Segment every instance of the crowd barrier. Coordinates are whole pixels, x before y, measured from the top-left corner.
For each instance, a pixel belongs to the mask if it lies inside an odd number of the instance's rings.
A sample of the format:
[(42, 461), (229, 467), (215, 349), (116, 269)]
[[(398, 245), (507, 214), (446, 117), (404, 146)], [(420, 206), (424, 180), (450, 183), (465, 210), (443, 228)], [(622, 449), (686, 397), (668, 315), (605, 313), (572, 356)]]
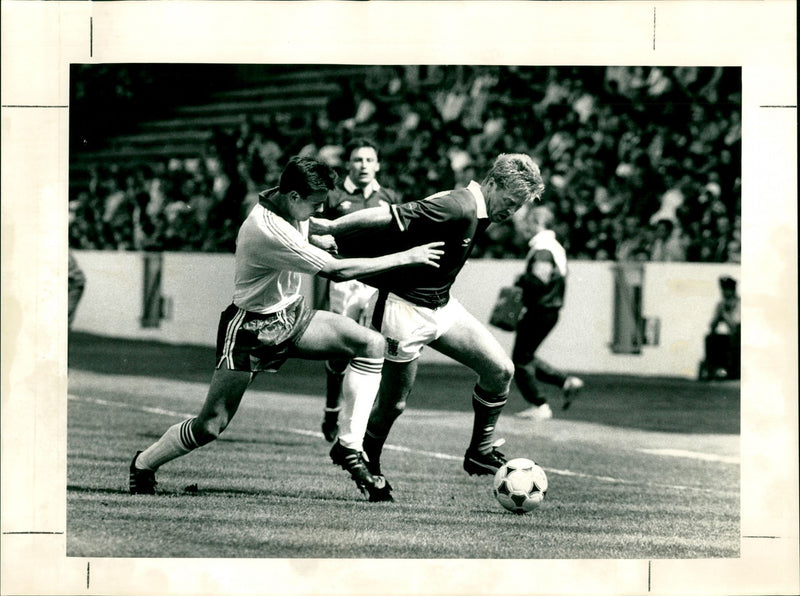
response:
[[(555, 365), (573, 372), (695, 377), (703, 354), (703, 339), (719, 296), (718, 277), (727, 274), (739, 279), (739, 264), (673, 263), (620, 263), (601, 261), (571, 261), (565, 305), (557, 326), (539, 350), (539, 356)], [(219, 313), (231, 302), (234, 260), (231, 254), (149, 253), (76, 250), (72, 252), (87, 276), (87, 285), (73, 324), (73, 330), (108, 336), (179, 344), (214, 345)], [(467, 262), (453, 289), (453, 295), (481, 321), (486, 323), (500, 288), (512, 283), (524, 267), (523, 261), (476, 259)], [(510, 355), (514, 334), (489, 327), (494, 335)], [(450, 360), (431, 349), (424, 350), (421, 363), (444, 363)], [(311, 277), (305, 279), (304, 290), (311, 300), (313, 286)]]

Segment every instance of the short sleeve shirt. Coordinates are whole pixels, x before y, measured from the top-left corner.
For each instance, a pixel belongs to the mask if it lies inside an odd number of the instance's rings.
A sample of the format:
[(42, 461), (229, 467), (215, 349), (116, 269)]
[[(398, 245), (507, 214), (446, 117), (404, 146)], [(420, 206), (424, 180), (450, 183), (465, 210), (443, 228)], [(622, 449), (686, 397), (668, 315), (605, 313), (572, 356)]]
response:
[(394, 226), (386, 233), (387, 243), (384, 252), (394, 252), (436, 241), (444, 241), (444, 253), (439, 263), (439, 268), (420, 266), (403, 267), (372, 277), (365, 281), (381, 289), (389, 291), (414, 304), (430, 308), (439, 308), (449, 301), (450, 289), (473, 249), (476, 236), (489, 225), (484, 198), (478, 183), (473, 182), (466, 188), (442, 192), (421, 200), (390, 206)]
[[(323, 218), (334, 219), (367, 208), (401, 203), (399, 194), (378, 184), (376, 180), (361, 192), (347, 177), (343, 184), (330, 193), (322, 214)], [(348, 255), (366, 257), (374, 257), (385, 253), (384, 247), (386, 243), (386, 231), (382, 229), (364, 228), (349, 231), (336, 237), (338, 247), (340, 255)]]
[(264, 199), (276, 193), (278, 189), (272, 189), (260, 195), (261, 199), (251, 211), (239, 230), (235, 255), (235, 284), (233, 304), (245, 310), (262, 314), (267, 314), (283, 310), (300, 298), (301, 274), (316, 274), (335, 257), (308, 243), (308, 222), (288, 221), (265, 206)]
[(329, 219), (335, 219), (341, 216), (366, 208), (376, 207), (382, 205), (397, 204), (401, 202), (400, 196), (397, 192), (383, 187), (375, 180), (363, 190), (355, 186), (347, 177), (344, 182), (331, 192), (323, 210), (322, 217)]

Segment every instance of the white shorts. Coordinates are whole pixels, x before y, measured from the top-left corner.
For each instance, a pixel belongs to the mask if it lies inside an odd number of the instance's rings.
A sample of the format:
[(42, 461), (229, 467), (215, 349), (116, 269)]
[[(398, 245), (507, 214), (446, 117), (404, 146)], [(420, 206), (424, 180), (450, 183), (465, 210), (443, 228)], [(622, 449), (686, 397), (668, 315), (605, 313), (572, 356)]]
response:
[[(446, 333), (458, 319), (466, 316), (466, 310), (453, 296), (445, 306), (435, 309), (415, 305), (389, 292), (384, 308), (380, 331), (386, 341), (385, 359), (394, 362), (411, 362), (419, 357), (423, 347)], [(371, 319), (378, 296), (371, 298), (366, 314), (367, 321)]]
[(367, 324), (363, 317), (370, 299), (377, 294), (377, 290), (355, 279), (341, 282), (331, 282), (329, 290), (329, 308), (330, 312), (344, 315), (353, 320), (362, 324)]

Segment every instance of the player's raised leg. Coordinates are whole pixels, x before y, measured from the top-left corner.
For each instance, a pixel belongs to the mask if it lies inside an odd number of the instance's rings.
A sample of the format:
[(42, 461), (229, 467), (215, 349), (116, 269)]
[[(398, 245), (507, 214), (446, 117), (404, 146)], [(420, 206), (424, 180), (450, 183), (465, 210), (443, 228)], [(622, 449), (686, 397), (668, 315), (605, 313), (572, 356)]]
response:
[(494, 443), (494, 432), (497, 421), (506, 402), (514, 372), (514, 364), (491, 334), (478, 320), (459, 305), (461, 312), (452, 325), (442, 336), (429, 344), (433, 348), (465, 365), (477, 373), (478, 379), (472, 394), (474, 417), (471, 440), (464, 459), (464, 469), (471, 475), (475, 474), (482, 475), (492, 474), (506, 462), (505, 457), (497, 449), (500, 443)]

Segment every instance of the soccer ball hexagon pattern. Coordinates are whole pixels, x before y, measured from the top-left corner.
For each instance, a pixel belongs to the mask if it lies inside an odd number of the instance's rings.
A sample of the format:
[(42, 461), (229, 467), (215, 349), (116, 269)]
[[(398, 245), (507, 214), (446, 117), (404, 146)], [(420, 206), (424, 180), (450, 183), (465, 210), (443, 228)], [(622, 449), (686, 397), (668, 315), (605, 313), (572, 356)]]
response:
[(548, 488), (548, 482), (544, 470), (532, 460), (525, 458), (515, 458), (510, 460), (497, 471), (493, 480), (493, 493), (498, 502), (507, 510), (519, 514), (527, 513), (540, 506), (544, 499)]

